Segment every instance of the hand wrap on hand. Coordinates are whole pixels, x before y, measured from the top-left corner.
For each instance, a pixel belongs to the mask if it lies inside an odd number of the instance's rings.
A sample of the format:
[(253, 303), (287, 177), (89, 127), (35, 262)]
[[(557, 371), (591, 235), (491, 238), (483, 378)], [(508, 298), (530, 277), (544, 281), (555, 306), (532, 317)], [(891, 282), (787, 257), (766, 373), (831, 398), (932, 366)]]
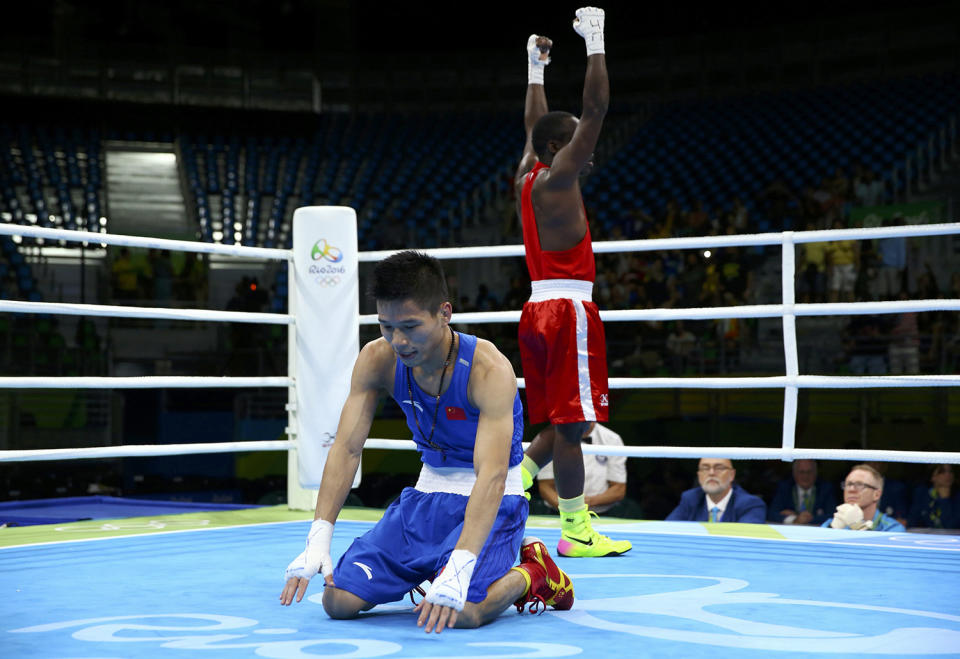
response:
[(285, 579), (289, 580), (291, 577), (310, 579), (318, 573), (322, 573), (324, 577), (331, 574), (333, 568), (330, 550), (333, 528), (333, 524), (325, 520), (319, 519), (313, 522), (307, 537), (305, 550), (290, 563), (285, 572)]
[(545, 68), (551, 61), (549, 55), (542, 52), (536, 42), (540, 35), (531, 34), (527, 41), (528, 64), (528, 84), (544, 84), (544, 74)]
[(431, 585), (424, 599), (434, 605), (449, 607), (461, 612), (465, 604), (471, 578), (476, 564), (477, 556), (467, 550), (461, 549), (452, 551), (447, 564)]
[(605, 13), (603, 9), (592, 7), (584, 7), (576, 10), (576, 17), (573, 22), (573, 28), (585, 40), (587, 55), (604, 54), (604, 31)]

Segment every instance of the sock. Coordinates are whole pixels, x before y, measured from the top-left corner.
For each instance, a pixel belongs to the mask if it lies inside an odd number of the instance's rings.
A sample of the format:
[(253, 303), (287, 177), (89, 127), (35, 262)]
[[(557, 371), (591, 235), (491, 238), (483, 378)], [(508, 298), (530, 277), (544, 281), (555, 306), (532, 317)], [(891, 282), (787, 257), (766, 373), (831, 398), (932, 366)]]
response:
[(539, 473), (540, 469), (536, 462), (526, 455), (524, 455), (523, 460), (521, 464), (524, 469), (528, 472), (531, 478), (533, 478)]
[(577, 497), (569, 499), (558, 498), (558, 508), (560, 513), (570, 513), (582, 511), (586, 506), (583, 493)]
[(526, 596), (529, 592), (531, 588), (532, 583), (532, 579), (530, 574), (528, 570), (519, 566), (515, 566), (510, 569), (510, 571), (515, 571), (520, 574), (523, 578), (525, 583), (525, 588), (521, 596), (521, 599)]

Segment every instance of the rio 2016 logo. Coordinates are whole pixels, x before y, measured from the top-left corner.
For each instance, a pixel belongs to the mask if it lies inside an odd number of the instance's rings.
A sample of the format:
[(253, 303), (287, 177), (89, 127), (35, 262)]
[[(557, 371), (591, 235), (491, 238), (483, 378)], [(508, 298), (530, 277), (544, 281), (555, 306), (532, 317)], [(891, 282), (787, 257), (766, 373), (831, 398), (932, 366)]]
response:
[(313, 261), (324, 260), (333, 263), (339, 263), (343, 258), (342, 250), (330, 244), (324, 239), (320, 238), (313, 246), (311, 252), (311, 257)]
[(334, 265), (343, 261), (343, 251), (331, 244), (326, 239), (320, 238), (312, 247), (310, 256), (313, 262), (326, 262), (321, 265), (316, 263), (309, 266), (308, 271), (313, 278), (315, 283), (323, 287), (330, 287), (337, 286), (341, 281), (342, 276), (347, 272), (344, 265)]

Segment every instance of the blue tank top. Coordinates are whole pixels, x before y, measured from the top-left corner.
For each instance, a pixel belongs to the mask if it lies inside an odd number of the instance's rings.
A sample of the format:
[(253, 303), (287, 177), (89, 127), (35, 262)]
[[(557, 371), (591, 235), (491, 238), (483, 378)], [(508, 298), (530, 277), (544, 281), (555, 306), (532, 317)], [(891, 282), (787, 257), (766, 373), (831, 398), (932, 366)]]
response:
[[(458, 332), (460, 339), (449, 387), (437, 403), (435, 397), (424, 392), (416, 382), (409, 368), (397, 359), (395, 368), (393, 396), (403, 411), (423, 462), (433, 467), (473, 467), (473, 455), (480, 412), (468, 401), (467, 388), (478, 337)], [(513, 415), (513, 433), (509, 466), (513, 467), (522, 461), (523, 410), (518, 392), (514, 398)], [(431, 442), (436, 446), (431, 446), (427, 441), (431, 431), (436, 405), (438, 405), (436, 426)], [(418, 420), (420, 431), (416, 430)]]

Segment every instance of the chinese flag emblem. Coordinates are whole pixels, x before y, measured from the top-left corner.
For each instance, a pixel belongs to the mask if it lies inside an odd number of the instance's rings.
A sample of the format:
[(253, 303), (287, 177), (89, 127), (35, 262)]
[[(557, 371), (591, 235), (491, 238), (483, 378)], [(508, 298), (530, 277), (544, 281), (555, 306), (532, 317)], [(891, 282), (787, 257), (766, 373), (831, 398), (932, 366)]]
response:
[(466, 420), (466, 414), (464, 409), (459, 407), (452, 406), (448, 406), (446, 409), (446, 418), (449, 420)]

